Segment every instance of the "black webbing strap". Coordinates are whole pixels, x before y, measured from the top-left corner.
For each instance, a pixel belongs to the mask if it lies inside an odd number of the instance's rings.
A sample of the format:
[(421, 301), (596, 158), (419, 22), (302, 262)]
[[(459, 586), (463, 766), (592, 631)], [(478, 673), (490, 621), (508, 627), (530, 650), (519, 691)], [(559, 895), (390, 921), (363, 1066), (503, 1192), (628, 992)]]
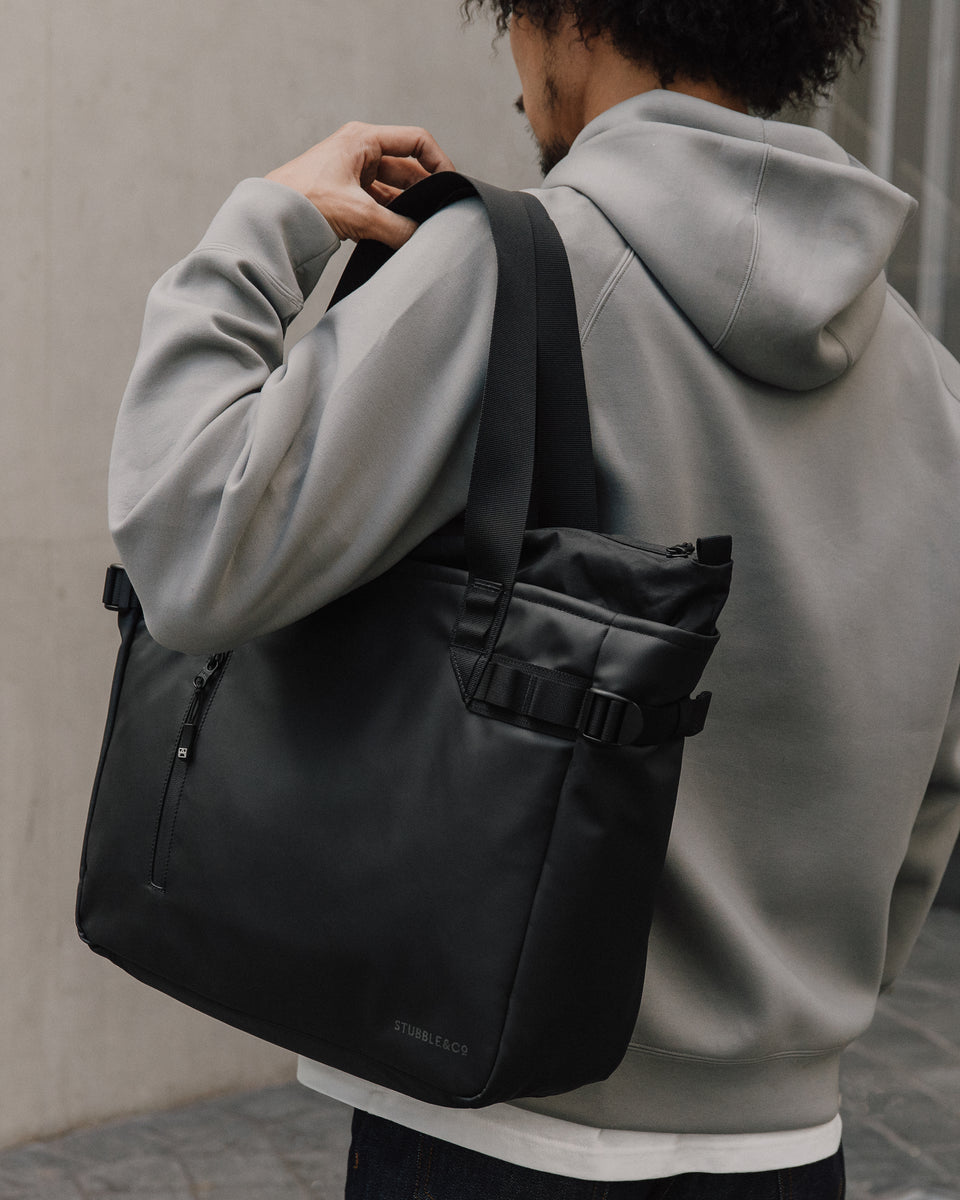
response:
[(541, 203), (527, 193), (520, 193), (534, 232), (537, 275), (537, 408), (535, 482), (536, 525), (597, 530), (599, 524), (592, 440), (573, 285), (566, 253), (560, 235)]
[[(434, 174), (401, 194), (390, 208), (419, 222), (455, 201), (475, 195), (486, 207), (498, 255), (497, 309), (504, 308), (502, 328), (507, 329), (521, 317), (510, 311), (511, 296), (533, 297), (535, 276), (537, 364), (535, 457), (537, 486), (533, 505), (526, 501), (537, 524), (597, 529), (596, 482), (573, 287), (562, 239), (542, 205), (529, 194), (506, 191), (452, 172)], [(503, 493), (502, 461), (512, 436), (508, 422), (501, 422), (499, 432), (488, 436), (486, 447), (479, 441), (473, 470), (485, 473), (484, 502), (494, 495), (503, 510), (518, 499)], [(390, 257), (391, 250), (376, 242), (361, 242), (354, 251), (331, 301), (331, 306), (362, 284)], [(493, 386), (488, 372), (484, 403), (485, 421), (503, 405), (515, 407), (519, 380), (507, 370), (495, 372)], [(523, 212), (532, 228), (535, 274), (531, 270), (527, 249), (517, 258), (518, 238), (527, 239), (523, 229)], [(493, 569), (490, 558), (472, 565), (475, 576), (495, 579), (509, 587), (511, 580)], [(488, 363), (503, 361), (504, 345), (494, 327)], [(508, 282), (502, 293), (498, 284), (505, 275)], [(529, 354), (532, 338), (522, 352)]]
[[(440, 172), (425, 179), (398, 196), (390, 206), (391, 210), (420, 223), (450, 204), (477, 194), (471, 180), (454, 172)], [(329, 305), (330, 308), (369, 279), (394, 253), (392, 249), (377, 241), (361, 241), (357, 245), (342, 274)]]
[(693, 736), (703, 729), (711, 697), (707, 692), (666, 705), (643, 705), (622, 696), (591, 687), (589, 681), (540, 668), (535, 665), (494, 659), (487, 663), (474, 696), (474, 700), (500, 710), (502, 714), (559, 727), (570, 737), (577, 736), (602, 745), (638, 746), (659, 744), (680, 737)]
[(122, 612), (139, 608), (139, 600), (126, 572), (123, 567), (117, 564), (113, 564), (108, 568), (104, 585), (103, 600), (104, 607), (111, 611)]
[(513, 588), (532, 491), (536, 424), (536, 339), (537, 323), (536, 262), (532, 228), (519, 194), (476, 182), (474, 186), (487, 211), (497, 254), (498, 272), (496, 298), (478, 433), (465, 513), (465, 533), (467, 560), (472, 578), (501, 584), (507, 593)]

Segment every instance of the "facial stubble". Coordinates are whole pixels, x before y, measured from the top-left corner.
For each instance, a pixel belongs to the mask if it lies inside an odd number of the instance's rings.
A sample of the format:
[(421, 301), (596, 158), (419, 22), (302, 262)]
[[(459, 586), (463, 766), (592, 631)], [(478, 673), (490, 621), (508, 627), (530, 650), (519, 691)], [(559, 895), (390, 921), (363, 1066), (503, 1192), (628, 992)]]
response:
[[(540, 139), (530, 126), (531, 132), (538, 147), (540, 169), (544, 177), (569, 153), (570, 144), (560, 137), (549, 139)], [(556, 113), (560, 105), (560, 94), (555, 75), (548, 69), (545, 73), (543, 85), (545, 110), (550, 113)], [(515, 108), (521, 115), (526, 115), (522, 94), (515, 102)]]

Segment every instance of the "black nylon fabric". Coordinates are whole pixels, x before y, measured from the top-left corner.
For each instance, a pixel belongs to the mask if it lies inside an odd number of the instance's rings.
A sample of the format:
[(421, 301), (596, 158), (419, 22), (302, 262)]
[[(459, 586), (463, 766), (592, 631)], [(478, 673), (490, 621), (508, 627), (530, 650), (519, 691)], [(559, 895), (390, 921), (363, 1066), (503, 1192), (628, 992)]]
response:
[[(516, 578), (518, 583), (531, 583), (562, 595), (585, 600), (607, 610), (635, 615), (708, 636), (715, 635), (717, 620), (727, 597), (731, 578), (730, 562), (713, 566), (700, 562), (693, 553), (671, 553), (668, 547), (653, 549), (616, 537), (570, 528), (544, 528), (525, 531)], [(462, 531), (453, 524), (415, 548), (411, 556), (415, 560), (466, 569), (466, 551)]]
[[(114, 571), (106, 596), (119, 610), (121, 643), (84, 845), (77, 903), (77, 928), (89, 946), (153, 987), (256, 1036), (431, 1103), (464, 1107), (566, 1091), (609, 1076), (626, 1050), (641, 997), (647, 937), (676, 798), (684, 739), (672, 733), (671, 706), (686, 706), (717, 640), (715, 621), (729, 585), (731, 563), (702, 563), (695, 554), (632, 545), (582, 529), (522, 529), (530, 495), (519, 494), (501, 523), (519, 531), (505, 580), (479, 581), (462, 531), (446, 530), (385, 574), (294, 625), (210, 658), (178, 654), (153, 642), (129, 584)], [(599, 729), (612, 712), (643, 705), (665, 714), (657, 744), (603, 745), (551, 725), (577, 708), (561, 698), (572, 690), (588, 705), (599, 691)], [(487, 696), (481, 685), (491, 664), (521, 664), (529, 686), (505, 685)], [(500, 404), (536, 404), (532, 372), (525, 396), (488, 388), (483, 420)], [(542, 682), (547, 701), (530, 696)]]

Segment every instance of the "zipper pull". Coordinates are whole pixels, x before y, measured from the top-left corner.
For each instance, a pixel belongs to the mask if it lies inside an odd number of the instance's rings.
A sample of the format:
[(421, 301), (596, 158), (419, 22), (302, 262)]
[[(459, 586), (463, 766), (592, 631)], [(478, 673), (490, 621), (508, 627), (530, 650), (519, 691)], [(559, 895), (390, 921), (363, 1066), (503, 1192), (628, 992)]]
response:
[(689, 557), (694, 551), (695, 547), (690, 542), (685, 542), (667, 548), (666, 553), (668, 557)]
[(189, 716), (181, 730), (180, 737), (177, 749), (177, 759), (184, 761), (188, 761), (196, 733), (196, 725), (193, 718)]
[(197, 692), (201, 692), (208, 682), (219, 670), (226, 655), (218, 654), (210, 657), (205, 665), (194, 678), (194, 687)]
[(205, 665), (194, 678), (194, 695), (180, 732), (176, 755), (179, 761), (188, 761), (196, 737), (204, 690), (209, 682), (221, 668), (226, 658), (226, 654), (218, 654), (210, 657)]

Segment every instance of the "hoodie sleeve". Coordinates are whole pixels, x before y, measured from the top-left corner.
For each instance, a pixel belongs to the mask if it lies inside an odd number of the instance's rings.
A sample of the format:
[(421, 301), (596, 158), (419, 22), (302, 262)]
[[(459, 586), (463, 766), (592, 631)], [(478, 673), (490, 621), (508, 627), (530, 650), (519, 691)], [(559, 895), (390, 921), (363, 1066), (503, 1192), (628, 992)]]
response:
[(905, 964), (931, 907), (960, 830), (960, 680), (953, 696), (947, 724), (934, 769), (910, 837), (908, 848), (895, 885), (889, 916), (887, 950), (882, 987), (884, 991), (891, 986)]
[(465, 201), (434, 216), (366, 285), (338, 304), (284, 357), (284, 333), (339, 244), (327, 223), (305, 198), (273, 181), (247, 180), (227, 200), (198, 247), (160, 279), (149, 295), (138, 357), (121, 406), (110, 463), (109, 523), (155, 639), (172, 648), (197, 653), (226, 648), (292, 622), (392, 565), (464, 506), (475, 439), (496, 286), (496, 256), (485, 215), (478, 201)]

